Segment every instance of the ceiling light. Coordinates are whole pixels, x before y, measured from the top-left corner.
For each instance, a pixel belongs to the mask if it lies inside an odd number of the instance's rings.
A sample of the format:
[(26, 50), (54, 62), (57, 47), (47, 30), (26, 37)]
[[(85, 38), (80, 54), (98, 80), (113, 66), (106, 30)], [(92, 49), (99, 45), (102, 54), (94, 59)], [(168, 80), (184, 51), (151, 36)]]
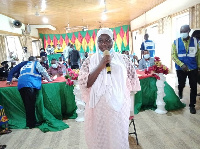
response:
[(41, 11), (44, 11), (46, 8), (46, 1), (44, 0), (42, 0), (41, 9)]
[(105, 0), (100, 0), (100, 6), (106, 5), (105, 4)]
[(107, 16), (104, 12), (102, 15), (102, 18), (101, 18), (104, 22), (107, 18)]
[(43, 23), (48, 23), (48, 18), (44, 17), (43, 19)]

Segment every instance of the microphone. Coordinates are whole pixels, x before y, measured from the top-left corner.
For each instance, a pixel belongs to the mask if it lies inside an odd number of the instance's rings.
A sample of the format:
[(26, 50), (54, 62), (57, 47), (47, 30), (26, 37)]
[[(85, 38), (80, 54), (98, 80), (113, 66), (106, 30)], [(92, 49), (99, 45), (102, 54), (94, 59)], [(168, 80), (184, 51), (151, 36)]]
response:
[[(107, 63), (106, 66), (107, 74), (111, 74), (111, 70), (110, 63)], [(110, 55), (109, 51), (107, 50), (106, 49), (103, 53), (104, 56), (109, 55)]]

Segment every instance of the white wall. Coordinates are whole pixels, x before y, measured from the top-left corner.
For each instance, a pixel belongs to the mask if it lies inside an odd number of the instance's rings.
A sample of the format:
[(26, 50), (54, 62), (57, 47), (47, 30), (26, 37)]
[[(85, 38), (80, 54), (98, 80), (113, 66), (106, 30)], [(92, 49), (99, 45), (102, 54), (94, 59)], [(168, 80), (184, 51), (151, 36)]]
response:
[[(146, 24), (148, 24), (158, 20), (169, 15), (179, 12), (197, 4), (200, 3), (200, 0), (166, 0), (166, 1), (154, 8), (147, 12), (146, 11), (146, 16), (145, 18), (145, 14), (140, 16), (137, 18), (131, 21), (131, 30), (133, 30), (143, 26)], [(145, 19), (146, 17), (146, 21)]]
[[(25, 30), (25, 24), (22, 23), (22, 27), (20, 28), (16, 28), (12, 27), (12, 22), (15, 20), (4, 15), (0, 14), (0, 31), (8, 32), (16, 34), (22, 35), (22, 29)], [(33, 36), (39, 38), (38, 30), (34, 28), (31, 28), (31, 32), (30, 36)]]
[(34, 28), (31, 28), (31, 31), (30, 36), (39, 38), (39, 36), (38, 29)]
[(15, 28), (11, 26), (13, 25), (11, 25), (14, 20), (14, 19), (8, 17), (1, 14), (0, 15), (0, 19), (1, 25), (0, 26), (0, 30), (4, 31), (18, 34), (22, 34), (22, 30), (20, 29), (25, 29), (25, 25), (23, 23), (21, 28)]

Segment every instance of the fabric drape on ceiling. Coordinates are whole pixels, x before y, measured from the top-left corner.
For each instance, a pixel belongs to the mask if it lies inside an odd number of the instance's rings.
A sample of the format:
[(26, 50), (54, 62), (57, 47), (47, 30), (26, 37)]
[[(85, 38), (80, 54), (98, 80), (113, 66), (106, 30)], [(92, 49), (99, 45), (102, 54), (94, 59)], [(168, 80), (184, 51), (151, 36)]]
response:
[(1, 35), (0, 36), (0, 63), (7, 60), (6, 46), (5, 41), (5, 36)]
[[(63, 48), (64, 49), (69, 42), (75, 45), (75, 48), (82, 53), (87, 52), (91, 53), (95, 53), (96, 51), (96, 37), (98, 30), (97, 29), (93, 30), (83, 31), (78, 32), (63, 34), (40, 34), (40, 38), (44, 41), (43, 42), (45, 50), (48, 45), (54, 45), (56, 48), (57, 44), (60, 44)], [(118, 52), (125, 51), (129, 51), (129, 32), (130, 28), (129, 25), (123, 25), (125, 26), (120, 26), (115, 28), (111, 28), (111, 30), (113, 30), (114, 35), (114, 39), (113, 48)]]
[(200, 4), (198, 4), (194, 6), (189, 8), (190, 23), (190, 27), (193, 28), (200, 28)]

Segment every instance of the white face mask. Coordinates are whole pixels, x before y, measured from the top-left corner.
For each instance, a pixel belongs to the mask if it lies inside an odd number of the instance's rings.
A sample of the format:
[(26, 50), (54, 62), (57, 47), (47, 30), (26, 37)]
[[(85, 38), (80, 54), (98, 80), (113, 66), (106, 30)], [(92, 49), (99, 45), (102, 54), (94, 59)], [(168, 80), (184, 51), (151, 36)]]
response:
[(41, 50), (41, 52), (44, 52), (44, 50)]
[(187, 33), (180, 33), (181, 38), (185, 39), (185, 37), (186, 39), (189, 35), (188, 31)]
[(53, 64), (51, 65), (53, 68), (57, 68), (58, 67), (57, 64)]
[(59, 61), (59, 64), (63, 64), (63, 62), (61, 61)]
[(144, 57), (146, 59), (147, 59), (151, 56), (149, 54), (145, 54)]

